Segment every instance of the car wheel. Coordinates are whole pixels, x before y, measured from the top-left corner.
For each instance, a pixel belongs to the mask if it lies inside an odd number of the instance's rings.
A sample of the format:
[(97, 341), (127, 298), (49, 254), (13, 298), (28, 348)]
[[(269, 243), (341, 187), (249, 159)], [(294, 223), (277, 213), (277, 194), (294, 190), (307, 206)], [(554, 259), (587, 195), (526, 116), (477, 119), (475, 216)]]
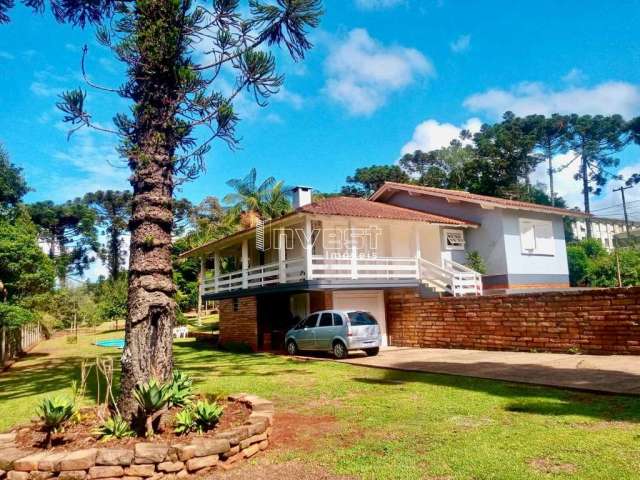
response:
[(298, 349), (296, 344), (295, 341), (291, 340), (292, 341), (287, 342), (287, 353), (290, 355), (295, 355), (298, 353)]
[(364, 350), (367, 356), (374, 356), (378, 355), (379, 351), (379, 347), (375, 347), (377, 348), (372, 348), (366, 349)]
[(336, 359), (342, 359), (347, 357), (348, 353), (348, 351), (346, 347), (342, 342), (339, 341), (333, 344), (333, 354)]

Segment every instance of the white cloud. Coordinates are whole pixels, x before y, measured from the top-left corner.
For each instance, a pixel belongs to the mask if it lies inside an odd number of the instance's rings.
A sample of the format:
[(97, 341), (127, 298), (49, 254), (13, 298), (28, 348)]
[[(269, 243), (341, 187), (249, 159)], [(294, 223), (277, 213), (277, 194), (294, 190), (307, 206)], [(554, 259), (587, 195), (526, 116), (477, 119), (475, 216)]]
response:
[(571, 68), (562, 78), (563, 81), (569, 84), (576, 84), (584, 82), (588, 78), (586, 74), (581, 70), (577, 68)]
[(505, 111), (512, 111), (517, 115), (540, 114), (549, 115), (554, 113), (603, 114), (620, 114), (627, 119), (640, 113), (640, 86), (629, 83), (618, 81), (608, 81), (589, 88), (569, 87), (562, 90), (554, 90), (541, 83), (523, 82), (507, 90), (503, 89), (490, 89), (485, 92), (469, 96), (464, 101), (464, 106), (472, 111), (485, 113), (495, 118), (500, 118)]
[(61, 88), (52, 87), (42, 82), (32, 82), (30, 86), (31, 92), (38, 96), (45, 97), (51, 97), (59, 95), (63, 89)]
[(282, 86), (277, 94), (272, 97), (275, 101), (283, 102), (291, 105), (294, 109), (298, 110), (303, 107), (304, 102), (304, 98), (300, 95), (289, 90), (286, 87)]
[(375, 10), (380, 9), (391, 8), (405, 3), (405, 0), (355, 0), (355, 3), (358, 8), (365, 10)]
[(472, 118), (460, 126), (456, 126), (450, 123), (441, 123), (436, 120), (432, 119), (427, 120), (419, 124), (415, 129), (411, 140), (404, 145), (401, 150), (401, 155), (419, 150), (426, 152), (448, 146), (451, 141), (459, 137), (461, 130), (468, 130), (472, 133), (479, 132), (482, 122), (477, 118)]
[(324, 91), (332, 100), (342, 105), (353, 115), (369, 115), (385, 104), (389, 95), (410, 85), (418, 78), (434, 74), (434, 69), (430, 61), (416, 49), (399, 46), (385, 46), (370, 36), (365, 29), (355, 29), (350, 31), (346, 38), (331, 42), (329, 54), (325, 62), (326, 80)]
[(471, 42), (471, 35), (467, 34), (459, 36), (454, 42), (450, 43), (450, 49), (455, 53), (462, 53), (469, 50)]
[(8, 60), (12, 60), (15, 58), (14, 55), (10, 54), (9, 52), (0, 50), (0, 59)]

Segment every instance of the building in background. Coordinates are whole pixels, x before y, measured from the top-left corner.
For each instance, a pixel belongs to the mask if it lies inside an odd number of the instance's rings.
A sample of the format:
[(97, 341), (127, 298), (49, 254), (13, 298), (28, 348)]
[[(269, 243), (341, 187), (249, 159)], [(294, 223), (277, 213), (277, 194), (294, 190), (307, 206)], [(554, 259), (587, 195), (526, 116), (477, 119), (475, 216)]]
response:
[[(600, 241), (607, 250), (612, 250), (614, 247), (614, 236), (625, 232), (625, 224), (624, 220), (619, 219), (593, 216), (592, 219), (592, 237)], [(586, 239), (586, 219), (578, 217), (573, 217), (571, 226), (574, 239), (578, 241)], [(640, 222), (629, 221), (630, 230), (640, 229)]]

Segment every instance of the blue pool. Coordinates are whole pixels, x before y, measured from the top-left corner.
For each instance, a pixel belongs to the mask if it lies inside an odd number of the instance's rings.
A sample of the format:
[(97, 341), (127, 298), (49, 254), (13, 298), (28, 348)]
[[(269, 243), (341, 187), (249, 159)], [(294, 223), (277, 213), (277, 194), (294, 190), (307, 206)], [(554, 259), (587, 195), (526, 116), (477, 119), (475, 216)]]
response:
[(125, 340), (123, 339), (110, 339), (108, 340), (101, 340), (96, 342), (96, 345), (102, 347), (113, 347), (121, 349), (123, 349), (125, 345)]

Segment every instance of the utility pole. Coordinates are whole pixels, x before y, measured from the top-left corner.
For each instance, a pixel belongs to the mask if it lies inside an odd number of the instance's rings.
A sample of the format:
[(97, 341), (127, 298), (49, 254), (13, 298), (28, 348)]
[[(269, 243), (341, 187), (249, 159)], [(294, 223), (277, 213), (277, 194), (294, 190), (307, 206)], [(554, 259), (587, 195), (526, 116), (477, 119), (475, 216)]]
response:
[(632, 188), (632, 186), (622, 186), (616, 189), (613, 189), (614, 192), (619, 191), (621, 192), (622, 199), (622, 203), (624, 215), (625, 227), (627, 235), (627, 239), (630, 239), (630, 229), (627, 210), (626, 203), (625, 194), (624, 190)]

